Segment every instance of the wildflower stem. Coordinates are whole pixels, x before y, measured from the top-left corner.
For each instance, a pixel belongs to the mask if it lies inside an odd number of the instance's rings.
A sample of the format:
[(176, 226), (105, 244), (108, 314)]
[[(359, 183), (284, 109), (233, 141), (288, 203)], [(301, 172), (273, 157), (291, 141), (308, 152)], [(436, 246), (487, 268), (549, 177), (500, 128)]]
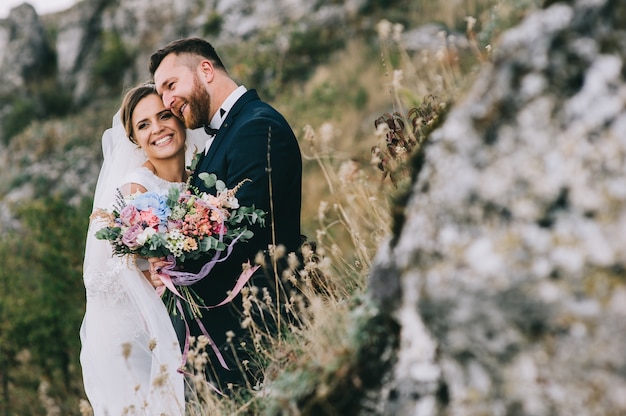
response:
[[(272, 241), (272, 246), (276, 249), (276, 234), (274, 218), (273, 197), (272, 175), (271, 162), (271, 125), (268, 129), (267, 160), (267, 167), (269, 187), (270, 217)], [(280, 294), (279, 279), (277, 265), (276, 251), (274, 249), (274, 253), (271, 257), (272, 267), (274, 274), (276, 299), (277, 315), (277, 328), (281, 328), (280, 299)], [(281, 343), (280, 330), (277, 334), (279, 346)]]

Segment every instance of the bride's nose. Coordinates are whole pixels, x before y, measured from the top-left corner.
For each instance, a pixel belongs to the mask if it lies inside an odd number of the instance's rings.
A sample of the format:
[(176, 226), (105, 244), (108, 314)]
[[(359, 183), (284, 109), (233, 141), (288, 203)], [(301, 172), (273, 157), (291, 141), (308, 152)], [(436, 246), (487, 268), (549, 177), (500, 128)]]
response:
[(152, 124), (152, 134), (157, 134), (163, 131), (164, 127), (162, 122), (159, 119)]

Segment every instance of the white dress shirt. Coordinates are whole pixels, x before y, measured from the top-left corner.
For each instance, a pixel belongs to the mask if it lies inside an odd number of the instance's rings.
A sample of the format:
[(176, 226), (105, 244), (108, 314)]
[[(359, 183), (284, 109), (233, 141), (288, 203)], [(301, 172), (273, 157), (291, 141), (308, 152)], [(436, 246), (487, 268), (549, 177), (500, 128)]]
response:
[[(222, 104), (218, 111), (216, 112), (211, 120), (209, 125), (211, 128), (218, 129), (222, 126), (223, 122), (226, 118), (230, 110), (241, 96), (243, 96), (247, 90), (245, 86), (240, 86), (230, 94)], [(209, 138), (206, 142), (205, 149), (205, 154), (207, 154), (209, 149), (211, 145), (214, 140), (215, 136), (209, 136)]]

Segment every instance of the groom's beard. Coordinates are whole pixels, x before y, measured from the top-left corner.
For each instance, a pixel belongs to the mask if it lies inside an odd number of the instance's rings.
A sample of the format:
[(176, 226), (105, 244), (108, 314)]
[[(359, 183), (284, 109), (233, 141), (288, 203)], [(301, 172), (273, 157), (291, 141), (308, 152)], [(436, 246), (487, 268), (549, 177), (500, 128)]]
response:
[(199, 80), (196, 75), (194, 78), (194, 86), (192, 92), (187, 100), (189, 108), (189, 113), (188, 117), (183, 117), (184, 121), (185, 127), (189, 129), (194, 129), (209, 125), (210, 121), (208, 118), (211, 99), (209, 94)]

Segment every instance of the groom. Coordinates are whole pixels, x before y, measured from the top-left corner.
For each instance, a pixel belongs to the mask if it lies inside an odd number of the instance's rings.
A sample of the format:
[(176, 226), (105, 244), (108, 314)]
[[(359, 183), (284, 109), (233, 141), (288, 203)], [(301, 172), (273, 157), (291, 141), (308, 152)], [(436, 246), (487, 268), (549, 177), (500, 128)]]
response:
[[(182, 120), (188, 129), (203, 127), (211, 137), (208, 141), (191, 179), (191, 184), (201, 191), (214, 193), (216, 189), (207, 189), (197, 175), (203, 172), (216, 174), (229, 189), (246, 180), (236, 194), (241, 206), (254, 206), (268, 213), (265, 227), (253, 227), (254, 236), (249, 242), (237, 244), (227, 260), (216, 265), (206, 278), (191, 286), (207, 305), (215, 305), (225, 298), (242, 272), (242, 264), (249, 261), (253, 264), (258, 251), (267, 253), (269, 245), (284, 246), (286, 253), (297, 251), (301, 243), (300, 224), (302, 168), (301, 154), (295, 135), (285, 118), (276, 110), (260, 99), (256, 91), (240, 86), (231, 78), (212, 45), (204, 40), (196, 38), (186, 38), (171, 42), (150, 57), (149, 70), (166, 107)], [(248, 350), (252, 346), (240, 324), (242, 301), (240, 294), (232, 302), (221, 307), (203, 311), (202, 323), (228, 363), (230, 370), (224, 369), (219, 363), (211, 348), (207, 348), (213, 366), (206, 373), (225, 390), (227, 383), (244, 385), (246, 375), (257, 376), (253, 370), (241, 372), (227, 342), (227, 332), (232, 330), (236, 337), (231, 342), (236, 348), (245, 340)], [(274, 294), (274, 273), (260, 268), (250, 281), (257, 287), (267, 287)], [(196, 323), (188, 320), (192, 337), (203, 334)], [(184, 342), (184, 325), (175, 322), (182, 346)], [(202, 264), (185, 264), (184, 269), (197, 272)], [(237, 351), (237, 361), (248, 360), (245, 351)]]

